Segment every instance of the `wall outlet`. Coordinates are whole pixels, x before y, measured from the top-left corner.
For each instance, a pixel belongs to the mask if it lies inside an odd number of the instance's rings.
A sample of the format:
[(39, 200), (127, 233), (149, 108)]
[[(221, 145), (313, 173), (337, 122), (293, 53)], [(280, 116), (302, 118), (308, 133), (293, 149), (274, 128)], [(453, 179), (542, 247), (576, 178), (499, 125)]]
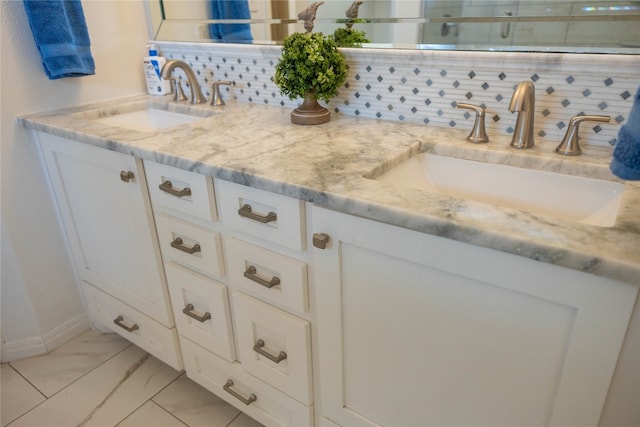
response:
[(209, 40), (211, 38), (209, 30), (209, 26), (206, 24), (202, 24), (198, 26), (198, 33), (199, 39)]

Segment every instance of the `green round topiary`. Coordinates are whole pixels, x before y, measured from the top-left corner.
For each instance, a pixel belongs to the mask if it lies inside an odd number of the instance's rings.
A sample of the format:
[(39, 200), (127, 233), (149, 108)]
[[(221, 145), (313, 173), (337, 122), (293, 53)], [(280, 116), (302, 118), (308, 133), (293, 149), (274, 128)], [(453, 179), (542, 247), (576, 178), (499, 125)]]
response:
[(366, 36), (364, 32), (360, 30), (348, 28), (337, 28), (332, 36), (336, 43), (340, 47), (361, 47), (363, 43), (370, 43), (370, 41)]
[(292, 99), (304, 97), (308, 94), (312, 94), (315, 98), (327, 101), (336, 95), (339, 88), (345, 80), (348, 68), (343, 55), (338, 49), (334, 40), (329, 37), (325, 37), (323, 33), (311, 33), (293, 33), (284, 40), (282, 50), (282, 57), (276, 65), (274, 79), (282, 94)]

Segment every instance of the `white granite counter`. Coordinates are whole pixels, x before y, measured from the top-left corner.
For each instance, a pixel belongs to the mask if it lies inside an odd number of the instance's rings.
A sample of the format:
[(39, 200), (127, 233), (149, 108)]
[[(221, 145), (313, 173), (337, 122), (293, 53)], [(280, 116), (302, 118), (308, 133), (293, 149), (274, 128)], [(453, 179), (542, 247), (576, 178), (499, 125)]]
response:
[(417, 190), (399, 188), (363, 177), (377, 168), (385, 168), (415, 152), (422, 151), (616, 181), (608, 169), (612, 149), (600, 147), (583, 147), (583, 155), (573, 158), (559, 156), (552, 152), (558, 142), (538, 139), (535, 147), (528, 150), (515, 150), (508, 147), (510, 137), (490, 135), (491, 142), (483, 145), (469, 144), (464, 140), (468, 131), (357, 118), (335, 114), (329, 123), (317, 126), (300, 126), (291, 124), (288, 109), (248, 104), (232, 104), (218, 109), (208, 106), (183, 106), (202, 116), (213, 115), (193, 123), (153, 132), (142, 132), (107, 126), (91, 119), (150, 102), (162, 105), (166, 98), (139, 96), (131, 98), (22, 117), (18, 120), (25, 127), (88, 143), (93, 145), (297, 198), (336, 210), (444, 237), (622, 281), (640, 285), (640, 183), (627, 182), (618, 219), (613, 227), (597, 227)]

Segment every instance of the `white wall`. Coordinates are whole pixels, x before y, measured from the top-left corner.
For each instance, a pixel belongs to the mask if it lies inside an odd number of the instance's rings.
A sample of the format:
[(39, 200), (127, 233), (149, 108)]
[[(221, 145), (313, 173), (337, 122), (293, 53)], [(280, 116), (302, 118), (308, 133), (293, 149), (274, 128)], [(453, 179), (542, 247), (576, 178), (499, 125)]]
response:
[(82, 0), (91, 42), (91, 47), (96, 66), (95, 76), (47, 80), (31, 34), (22, 1), (1, 0), (1, 100), (1, 216), (2, 227), (1, 288), (1, 328), (3, 361), (47, 351), (87, 326), (69, 255), (36, 148), (28, 132), (16, 125), (14, 118), (18, 115), (142, 93), (145, 89), (141, 59), (145, 55), (148, 33), (144, 3), (140, 0)]

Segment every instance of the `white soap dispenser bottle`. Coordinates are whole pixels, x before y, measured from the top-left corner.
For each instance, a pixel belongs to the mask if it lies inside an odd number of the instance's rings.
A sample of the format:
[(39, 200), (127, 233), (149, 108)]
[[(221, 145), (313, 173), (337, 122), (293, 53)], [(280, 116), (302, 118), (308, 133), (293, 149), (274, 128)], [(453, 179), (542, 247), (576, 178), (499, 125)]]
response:
[(147, 87), (147, 90), (150, 95), (165, 95), (171, 92), (170, 82), (161, 77), (161, 72), (162, 68), (166, 62), (166, 58), (159, 56), (157, 51), (154, 45), (147, 45), (148, 49), (149, 55), (143, 59), (143, 64)]

